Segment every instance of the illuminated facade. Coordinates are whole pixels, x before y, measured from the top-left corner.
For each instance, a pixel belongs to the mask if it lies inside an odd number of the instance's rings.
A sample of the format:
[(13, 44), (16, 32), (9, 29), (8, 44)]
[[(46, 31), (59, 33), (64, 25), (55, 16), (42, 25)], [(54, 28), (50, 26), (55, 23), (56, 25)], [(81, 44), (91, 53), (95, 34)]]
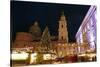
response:
[[(64, 14), (64, 13), (63, 11), (59, 21), (58, 36), (56, 37), (57, 36), (53, 37), (55, 36), (50, 36), (51, 42), (50, 42), (52, 47), (53, 53), (57, 53), (55, 54), (59, 56), (57, 57), (63, 57), (70, 54), (76, 54), (77, 52), (77, 46), (76, 48), (77, 44), (75, 43), (68, 43), (68, 38), (67, 23), (66, 18)], [(23, 49), (27, 48), (28, 50), (28, 47), (32, 47), (33, 52), (36, 52), (37, 51), (37, 47), (39, 47), (39, 43), (40, 45), (42, 35), (41, 34), (41, 30), (38, 25), (38, 22), (36, 22), (30, 27), (29, 32), (30, 33), (23, 32), (19, 32), (16, 34), (16, 38), (14, 42), (14, 47), (11, 48)], [(41, 49), (46, 49), (44, 47)]]
[(94, 51), (95, 53), (96, 49), (96, 36), (97, 38), (96, 33), (96, 25), (97, 21), (96, 16), (96, 6), (91, 6), (86, 15), (83, 21), (82, 22), (82, 23), (76, 35), (76, 40), (78, 45), (78, 49), (79, 53), (83, 53), (89, 50)]
[[(18, 32), (16, 33), (16, 37), (13, 43), (12, 42), (11, 51), (12, 51), (11, 56), (11, 60), (17, 61), (15, 60), (25, 60), (26, 63), (31, 64), (45, 64), (42, 62), (47, 61), (49, 61), (50, 64), (52, 61), (57, 62), (63, 63), (61, 62), (67, 63), (71, 62), (90, 61), (90, 60), (93, 61), (96, 60), (96, 32), (96, 25), (97, 21), (96, 16), (96, 6), (91, 6), (83, 20), (82, 23), (79, 28), (78, 32), (76, 34), (76, 42), (71, 42), (70, 44), (68, 37), (68, 28), (67, 30), (68, 25), (67, 18), (64, 14), (64, 12), (63, 11), (60, 17), (59, 16), (58, 27), (59, 27), (57, 32), (55, 32), (59, 35), (55, 36), (51, 36), (50, 33), (49, 29), (46, 25), (46, 27), (42, 33), (40, 26), (39, 28), (39, 25), (37, 21), (35, 21), (30, 27), (28, 32)], [(71, 32), (74, 32), (72, 29)], [(72, 16), (71, 14), (68, 15)], [(92, 60), (91, 59), (95, 58)], [(75, 17), (74, 19), (76, 19)], [(89, 60), (87, 60), (88, 58)]]
[[(29, 32), (30, 33), (21, 32), (17, 33), (16, 38), (13, 44), (15, 46), (11, 48), (13, 49), (14, 51), (15, 49), (19, 51), (22, 51), (34, 53), (38, 53), (43, 54), (43, 56), (44, 60), (49, 59), (61, 58), (72, 55), (77, 55), (78, 49), (77, 43), (73, 42), (75, 43), (69, 43), (68, 40), (68, 36), (67, 23), (66, 18), (64, 14), (64, 11), (61, 16), (59, 21), (58, 36), (50, 36), (49, 30), (46, 26), (46, 28), (41, 36), (41, 30), (38, 25), (38, 22), (36, 22), (30, 27)], [(31, 62), (33, 62), (31, 58), (30, 63)], [(36, 62), (36, 58), (35, 56), (35, 60)], [(31, 55), (29, 56), (31, 57)]]
[(27, 52), (34, 51), (36, 49), (37, 45), (35, 45), (40, 43), (35, 41), (34, 40), (34, 44), (32, 41), (33, 41), (32, 35), (30, 33), (24, 32), (18, 32), (17, 34), (16, 32), (16, 37), (13, 43), (12, 42), (12, 46), (11, 50), (12, 48), (12, 53), (15, 52), (19, 52), (19, 53), (24, 51)]
[(67, 25), (66, 16), (65, 18), (64, 12), (63, 12), (60, 18), (59, 25), (59, 29), (58, 30), (59, 34), (58, 39), (59, 37), (59, 41), (64, 41), (68, 43), (68, 36)]
[(63, 57), (71, 55), (76, 55), (78, 50), (77, 49), (77, 45), (74, 41), (74, 43), (69, 43), (68, 40), (68, 36), (67, 23), (66, 16), (65, 18), (64, 12), (63, 12), (60, 18), (59, 22), (58, 35), (59, 33), (58, 37), (58, 41), (56, 41), (55, 47), (57, 48), (55, 48), (57, 56), (59, 57)]

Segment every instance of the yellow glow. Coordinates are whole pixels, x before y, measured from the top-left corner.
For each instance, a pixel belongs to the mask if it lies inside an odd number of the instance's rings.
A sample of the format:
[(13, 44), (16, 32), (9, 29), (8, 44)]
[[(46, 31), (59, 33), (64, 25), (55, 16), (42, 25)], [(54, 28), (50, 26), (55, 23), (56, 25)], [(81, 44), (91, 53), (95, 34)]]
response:
[(36, 62), (37, 56), (36, 58), (37, 54), (38, 53), (32, 53), (31, 56), (30, 64), (35, 63), (36, 63)]
[(28, 57), (28, 53), (18, 53), (16, 54), (11, 54), (11, 59), (14, 60), (26, 60)]
[(51, 59), (51, 54), (44, 54), (43, 56), (44, 60), (48, 60)]
[(92, 54), (82, 54), (78, 56), (86, 56), (91, 57), (95, 57), (97, 55), (94, 53), (90, 53)]
[(87, 54), (87, 56), (91, 57), (95, 57), (97, 55), (95, 54)]
[(78, 55), (81, 56), (86, 56), (86, 54), (80, 54), (82, 55)]

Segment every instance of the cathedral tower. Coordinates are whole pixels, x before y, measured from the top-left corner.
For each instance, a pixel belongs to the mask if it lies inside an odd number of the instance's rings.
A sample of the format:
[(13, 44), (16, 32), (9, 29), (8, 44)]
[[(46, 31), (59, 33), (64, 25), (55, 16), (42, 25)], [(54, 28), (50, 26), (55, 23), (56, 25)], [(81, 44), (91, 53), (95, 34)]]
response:
[(67, 26), (67, 22), (65, 16), (63, 11), (59, 21), (59, 30), (58, 28), (59, 35), (58, 39), (59, 37), (59, 41), (64, 41), (68, 43), (68, 35)]

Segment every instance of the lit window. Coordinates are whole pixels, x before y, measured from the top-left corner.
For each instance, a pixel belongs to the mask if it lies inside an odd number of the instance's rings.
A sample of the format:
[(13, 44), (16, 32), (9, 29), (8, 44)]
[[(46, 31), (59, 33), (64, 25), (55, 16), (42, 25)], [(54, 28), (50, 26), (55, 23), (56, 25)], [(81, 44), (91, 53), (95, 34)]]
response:
[(91, 17), (90, 22), (91, 26), (93, 26), (93, 21)]
[(91, 49), (94, 49), (95, 48), (95, 44), (96, 43), (92, 42), (90, 44)]
[(89, 30), (90, 29), (89, 24), (88, 22), (87, 24), (87, 29)]

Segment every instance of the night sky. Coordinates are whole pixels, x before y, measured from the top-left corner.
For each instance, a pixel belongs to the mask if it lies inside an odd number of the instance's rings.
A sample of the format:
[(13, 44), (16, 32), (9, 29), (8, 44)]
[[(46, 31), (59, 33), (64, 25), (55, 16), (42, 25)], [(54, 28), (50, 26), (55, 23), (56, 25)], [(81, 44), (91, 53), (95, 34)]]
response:
[(65, 4), (61, 4), (49, 3), (33, 2), (16, 1), (15, 1), (11, 1), (11, 39), (14, 40), (17, 32), (28, 32), (31, 25), (34, 24), (35, 20), (36, 21), (38, 22), (41, 29), (43, 31), (46, 26), (47, 25), (49, 29), (51, 36), (58, 36), (58, 22), (60, 19), (60, 17), (63, 10), (66, 17), (66, 19), (68, 23), (68, 29), (69, 41), (71, 42), (75, 41), (75, 37), (76, 33), (77, 32), (82, 21), (88, 10), (90, 6), (88, 5), (79, 5)]

